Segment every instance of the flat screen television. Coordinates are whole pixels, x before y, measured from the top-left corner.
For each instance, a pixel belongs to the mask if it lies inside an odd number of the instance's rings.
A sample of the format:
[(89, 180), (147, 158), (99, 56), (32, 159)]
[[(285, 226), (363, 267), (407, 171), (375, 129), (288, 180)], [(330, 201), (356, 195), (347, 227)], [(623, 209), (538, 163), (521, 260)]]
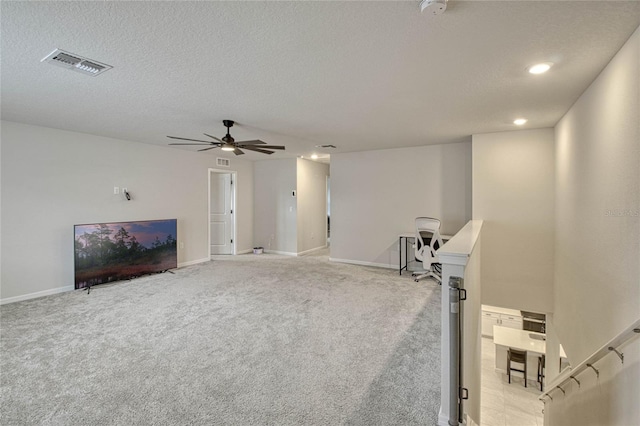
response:
[(149, 274), (163, 272), (177, 267), (177, 219), (172, 219), (160, 220), (86, 224), (74, 225), (74, 258), (75, 288), (79, 289)]

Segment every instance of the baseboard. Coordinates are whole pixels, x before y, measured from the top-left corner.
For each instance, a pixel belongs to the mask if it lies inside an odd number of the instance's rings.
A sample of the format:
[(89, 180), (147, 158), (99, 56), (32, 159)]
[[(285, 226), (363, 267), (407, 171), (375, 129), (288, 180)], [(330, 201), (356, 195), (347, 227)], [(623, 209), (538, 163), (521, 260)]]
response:
[(442, 408), (441, 406), (439, 411), (438, 418), (438, 426), (450, 426), (448, 416), (444, 415), (443, 412)]
[[(442, 408), (440, 408), (440, 411), (438, 417), (438, 421), (437, 425), (440, 426), (450, 426), (449, 419), (449, 418), (443, 415)], [(460, 425), (473, 426), (478, 426), (478, 424), (466, 413), (464, 414), (464, 418), (465, 420), (461, 423), (456, 423)]]
[(465, 413), (466, 422), (464, 423), (468, 426), (478, 426), (478, 423), (475, 422), (468, 414), (469, 413)]
[(245, 249), (247, 250), (242, 250), (237, 252), (236, 255), (247, 254), (253, 253), (253, 249)]
[(189, 266), (201, 263), (207, 262), (211, 260), (210, 258), (201, 258), (203, 259), (199, 259), (191, 261), (180, 263), (178, 264), (178, 268)]
[(304, 256), (320, 250), (322, 250), (328, 247), (327, 245), (319, 247), (318, 247), (301, 252), (297, 253), (293, 252), (289, 252), (273, 250), (269, 250), (265, 249), (263, 253), (276, 254), (290, 256)]
[(275, 254), (291, 256), (298, 256), (298, 253), (290, 252), (279, 251), (273, 250), (266, 250), (265, 248), (264, 253), (273, 254)]
[[(75, 286), (66, 286), (27, 294), (18, 296), (0, 299), (0, 305), (18, 302), (37, 298), (51, 295), (75, 290)], [(209, 261), (211, 259), (206, 258), (202, 259), (199, 259), (178, 264), (178, 268), (182, 267), (189, 266)]]
[(0, 305), (23, 301), (42, 297), (74, 290), (76, 288), (73, 286), (66, 286), (27, 294), (24, 295), (0, 299)]
[(325, 245), (323, 246), (322, 246), (311, 249), (301, 252), (300, 252), (296, 255), (300, 256), (304, 256), (318, 251), (326, 249), (329, 246)]
[(387, 264), (371, 262), (362, 261), (347, 259), (339, 259), (330, 257), (329, 260), (335, 262), (367, 266), (377, 267), (389, 269), (398, 269), (398, 266), (396, 265)]

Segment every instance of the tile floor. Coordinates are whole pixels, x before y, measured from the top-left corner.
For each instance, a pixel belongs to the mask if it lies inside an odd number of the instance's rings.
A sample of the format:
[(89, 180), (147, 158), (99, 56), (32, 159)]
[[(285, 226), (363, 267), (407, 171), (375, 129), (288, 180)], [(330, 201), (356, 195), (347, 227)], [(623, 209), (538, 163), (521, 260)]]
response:
[(528, 387), (524, 388), (522, 379), (516, 372), (510, 385), (506, 374), (495, 372), (495, 349), (492, 339), (483, 337), (482, 342), (481, 405), (481, 426), (543, 426), (543, 412), (544, 404), (538, 400), (540, 393), (538, 384), (534, 381), (528, 380)]

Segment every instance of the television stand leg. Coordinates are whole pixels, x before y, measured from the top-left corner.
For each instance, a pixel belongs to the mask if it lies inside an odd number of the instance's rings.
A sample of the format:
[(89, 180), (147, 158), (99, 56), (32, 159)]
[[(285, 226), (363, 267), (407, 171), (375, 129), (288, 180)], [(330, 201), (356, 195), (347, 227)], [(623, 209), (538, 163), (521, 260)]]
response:
[(86, 288), (87, 292), (87, 294), (90, 294), (91, 288), (91, 286), (87, 286)]

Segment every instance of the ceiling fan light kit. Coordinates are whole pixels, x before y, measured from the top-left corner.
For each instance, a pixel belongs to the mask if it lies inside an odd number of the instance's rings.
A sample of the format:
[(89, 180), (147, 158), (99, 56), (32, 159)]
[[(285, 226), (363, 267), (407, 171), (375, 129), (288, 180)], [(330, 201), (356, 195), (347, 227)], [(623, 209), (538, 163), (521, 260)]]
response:
[(195, 143), (171, 143), (168, 145), (175, 145), (208, 146), (197, 151), (205, 151), (216, 148), (221, 148), (222, 151), (232, 152), (236, 155), (244, 155), (243, 149), (270, 155), (276, 150), (285, 150), (285, 146), (269, 145), (260, 140), (236, 141), (230, 134), (229, 130), (234, 124), (234, 120), (223, 120), (223, 124), (227, 129), (226, 135), (221, 139), (206, 133), (203, 134), (215, 141), (200, 140), (170, 136), (166, 136), (172, 139), (189, 141)]

